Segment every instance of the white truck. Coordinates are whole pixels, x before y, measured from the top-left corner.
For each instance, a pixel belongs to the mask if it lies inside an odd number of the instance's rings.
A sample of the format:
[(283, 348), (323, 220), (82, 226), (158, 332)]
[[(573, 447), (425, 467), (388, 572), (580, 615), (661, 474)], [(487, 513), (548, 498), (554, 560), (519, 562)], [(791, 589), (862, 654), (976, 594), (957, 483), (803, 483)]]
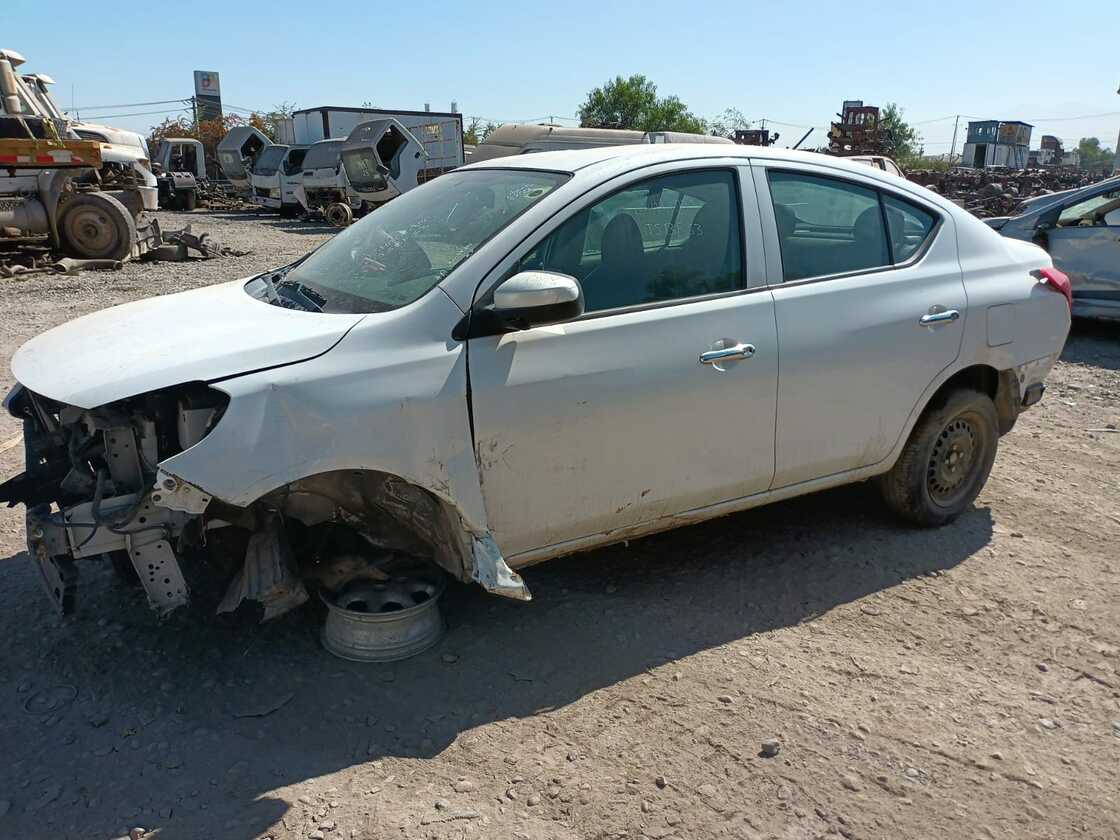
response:
[(265, 147), (257, 159), (251, 172), (252, 202), (260, 207), (277, 211), (283, 216), (297, 215), (301, 208), (295, 189), (302, 183), (303, 162), (309, 147), (274, 144)]
[(193, 138), (179, 138), (171, 137), (158, 140), (152, 152), (152, 166), (157, 178), (160, 206), (169, 209), (194, 210), (198, 202), (200, 188), (208, 183), (205, 150), (201, 142)]
[(136, 134), (105, 126), (74, 123), (60, 111), (47, 89), (54, 81), (44, 74), (17, 74), (15, 69), (26, 62), (23, 56), (12, 50), (0, 49), (0, 164), (7, 164), (0, 172), (0, 242), (42, 244), (80, 258), (119, 261), (139, 256), (160, 243), (159, 226), (143, 212), (158, 207), (158, 190), (143, 139)]
[(307, 214), (322, 214), (332, 225), (345, 226), (351, 222), (355, 210), (360, 208), (360, 201), (349, 196), (340, 156), (344, 140), (323, 140), (311, 144), (304, 156), (300, 184), (295, 190), (297, 200)]
[(326, 140), (315, 143), (305, 160), (301, 201), (309, 213), (321, 213), (331, 224), (347, 226), (355, 215), (362, 215), (423, 183), (461, 165), (460, 145), (448, 149), (438, 142), (429, 144), (394, 116), (359, 123), (344, 140)]

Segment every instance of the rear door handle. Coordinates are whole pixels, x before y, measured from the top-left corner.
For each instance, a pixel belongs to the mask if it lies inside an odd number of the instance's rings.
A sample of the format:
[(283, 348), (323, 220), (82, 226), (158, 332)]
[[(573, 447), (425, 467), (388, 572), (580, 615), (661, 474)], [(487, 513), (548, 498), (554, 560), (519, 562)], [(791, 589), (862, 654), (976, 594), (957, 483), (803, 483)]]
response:
[(755, 353), (757, 348), (753, 345), (748, 343), (740, 343), (735, 345), (717, 350), (708, 351), (700, 354), (699, 361), (702, 364), (714, 364), (721, 361), (740, 359), (750, 359)]
[(944, 310), (946, 311), (937, 312), (924, 315), (919, 319), (919, 324), (923, 326), (930, 326), (942, 323), (954, 322), (959, 319), (960, 315), (959, 311), (955, 310)]

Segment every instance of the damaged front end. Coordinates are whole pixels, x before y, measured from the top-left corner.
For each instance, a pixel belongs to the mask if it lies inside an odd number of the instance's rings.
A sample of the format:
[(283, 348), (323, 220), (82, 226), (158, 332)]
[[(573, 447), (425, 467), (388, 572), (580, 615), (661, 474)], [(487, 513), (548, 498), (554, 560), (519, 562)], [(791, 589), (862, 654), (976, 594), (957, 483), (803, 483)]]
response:
[(17, 385), (4, 402), (9, 413), (23, 421), (26, 471), (0, 485), (0, 502), (26, 505), (28, 551), (56, 608), (64, 614), (73, 611), (77, 580), (76, 560), (109, 555), (117, 569), (133, 568), (152, 606), (163, 614), (187, 603), (190, 594), (178, 559), (183, 550), (205, 540), (204, 504), (196, 513), (163, 503), (167, 494), (157, 482), (159, 462), (199, 442), (217, 422), (229, 401), (224, 395), (201, 384), (191, 384), (89, 410), (54, 402)]
[(231, 405), (229, 395), (197, 381), (87, 409), (61, 403), (17, 385), (4, 402), (9, 413), (23, 421), (26, 471), (0, 485), (0, 502), (26, 505), (28, 550), (51, 601), (62, 614), (74, 611), (80, 560), (109, 559), (118, 575), (142, 584), (150, 606), (162, 615), (190, 602), (191, 583), (225, 586), (217, 611), (233, 611), (245, 600), (263, 604), (263, 620), (274, 618), (308, 601), (310, 587), (334, 593), (356, 580), (386, 581), (396, 568), (431, 562), (460, 580), (477, 582), (490, 592), (526, 601), (531, 597), (523, 581), (509, 569), (489, 534), (472, 534), (452, 505), (428, 490), (391, 474), (367, 469), (333, 470), (294, 480), (242, 506), (226, 502), (175, 474), (188, 449), (208, 462), (235, 463), (220, 433), (210, 436)]

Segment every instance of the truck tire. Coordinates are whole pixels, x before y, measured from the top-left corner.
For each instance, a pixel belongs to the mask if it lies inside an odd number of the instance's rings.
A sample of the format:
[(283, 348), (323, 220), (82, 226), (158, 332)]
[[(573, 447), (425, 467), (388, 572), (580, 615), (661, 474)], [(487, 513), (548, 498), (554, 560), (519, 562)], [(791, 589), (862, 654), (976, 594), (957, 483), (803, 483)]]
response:
[(953, 521), (971, 505), (986, 482), (996, 455), (999, 437), (997, 412), (990, 397), (971, 389), (958, 389), (927, 408), (913, 430), (893, 469), (878, 479), (884, 501), (894, 513), (914, 524), (925, 527), (940, 526)]
[(69, 255), (82, 259), (101, 259), (124, 260), (129, 258), (137, 242), (137, 232), (135, 222), (128, 209), (117, 198), (98, 192), (91, 192), (74, 195), (63, 207), (58, 217), (58, 229), (62, 247)]
[(353, 213), (349, 205), (340, 202), (336, 202), (329, 205), (325, 208), (324, 215), (325, 220), (334, 227), (347, 227), (353, 222)]
[(178, 192), (178, 203), (179, 209), (189, 212), (195, 210), (197, 206), (197, 191), (192, 189), (190, 190), (182, 190)]

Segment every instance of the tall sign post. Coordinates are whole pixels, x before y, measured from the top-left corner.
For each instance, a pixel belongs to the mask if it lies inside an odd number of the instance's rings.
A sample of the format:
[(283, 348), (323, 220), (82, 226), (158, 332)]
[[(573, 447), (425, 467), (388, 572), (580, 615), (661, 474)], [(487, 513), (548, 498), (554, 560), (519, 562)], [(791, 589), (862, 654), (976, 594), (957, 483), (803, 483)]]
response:
[(205, 71), (195, 70), (194, 75), (194, 102), (196, 121), (221, 120), (223, 115), (221, 103), (219, 74), (214, 71)]

